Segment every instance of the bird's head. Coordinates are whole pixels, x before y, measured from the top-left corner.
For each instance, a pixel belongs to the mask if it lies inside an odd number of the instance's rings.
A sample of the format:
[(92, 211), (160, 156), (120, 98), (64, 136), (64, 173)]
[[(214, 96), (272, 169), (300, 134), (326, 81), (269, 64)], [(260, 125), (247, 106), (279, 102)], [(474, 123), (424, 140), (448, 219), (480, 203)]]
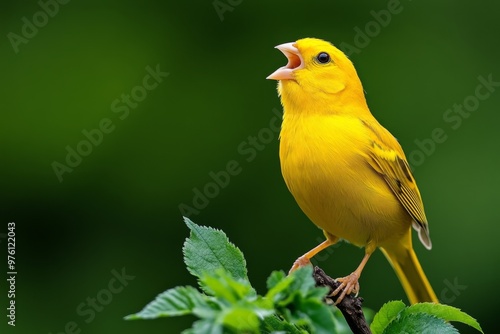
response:
[(328, 42), (314, 38), (305, 38), (291, 43), (287, 43), (276, 46), (288, 59), (288, 63), (271, 74), (266, 79), (279, 80), (278, 90), (285, 108), (289, 105), (293, 107), (299, 105), (304, 106), (311, 102), (322, 103), (326, 102), (330, 105), (345, 102), (346, 98), (352, 101), (357, 99), (365, 103), (363, 90), (354, 66), (344, 53)]

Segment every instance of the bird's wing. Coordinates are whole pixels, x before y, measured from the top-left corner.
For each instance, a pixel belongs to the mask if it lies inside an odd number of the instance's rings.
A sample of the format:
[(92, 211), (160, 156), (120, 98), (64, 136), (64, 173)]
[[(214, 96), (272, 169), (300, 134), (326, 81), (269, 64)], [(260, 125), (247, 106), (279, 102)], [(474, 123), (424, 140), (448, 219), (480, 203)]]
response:
[(384, 179), (397, 198), (412, 218), (414, 222), (413, 226), (418, 231), (420, 239), (426, 248), (430, 249), (432, 247), (429, 235), (427, 219), (425, 215), (422, 199), (408, 163), (401, 147), (395, 138), (384, 128), (379, 124), (363, 122), (370, 131), (372, 135), (372, 144), (369, 150), (369, 156), (368, 161), (372, 168), (380, 174)]

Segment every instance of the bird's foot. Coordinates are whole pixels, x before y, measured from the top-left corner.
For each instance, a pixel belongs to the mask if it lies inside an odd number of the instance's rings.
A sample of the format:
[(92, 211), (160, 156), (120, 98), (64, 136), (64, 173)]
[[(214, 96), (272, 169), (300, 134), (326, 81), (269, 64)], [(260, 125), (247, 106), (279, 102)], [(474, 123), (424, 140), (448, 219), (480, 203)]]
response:
[(306, 257), (302, 256), (295, 261), (292, 267), (289, 272), (289, 274), (293, 272), (295, 270), (301, 267), (303, 267), (311, 264), (310, 260)]
[(336, 300), (335, 305), (339, 304), (343, 299), (346, 295), (350, 295), (352, 293), (359, 294), (360, 286), (358, 281), (359, 277), (357, 273), (354, 272), (349, 275), (341, 278), (338, 278), (335, 280), (341, 283), (338, 288), (333, 291), (328, 297), (335, 296), (341, 291), (342, 291), (340, 295)]

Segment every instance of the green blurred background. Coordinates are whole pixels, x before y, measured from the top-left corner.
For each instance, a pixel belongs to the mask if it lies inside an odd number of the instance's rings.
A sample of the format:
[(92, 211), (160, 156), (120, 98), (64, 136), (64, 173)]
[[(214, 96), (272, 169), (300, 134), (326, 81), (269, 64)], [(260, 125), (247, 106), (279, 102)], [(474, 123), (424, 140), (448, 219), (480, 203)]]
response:
[[(138, 311), (163, 290), (178, 285), (196, 284), (183, 265), (181, 248), (188, 231), (182, 221), (179, 204), (193, 205), (194, 192), (212, 181), (209, 173), (223, 171), (230, 160), (238, 161), (241, 171), (197, 214), (190, 215), (194, 222), (223, 229), (246, 255), (251, 281), (264, 293), (266, 276), (274, 269), (288, 269), (297, 257), (317, 244), (323, 235), (300, 211), (283, 182), (279, 168), (277, 135), (264, 137), (275, 110), (280, 108), (274, 82), (264, 78), (287, 60), (273, 46), (309, 36), (355, 46), (356, 26), (361, 30), (374, 19), (373, 12), (387, 9), (388, 1), (324, 1), (225, 2), (229, 9), (219, 16), (212, 1), (185, 2), (135, 1), (73, 1), (59, 5), (58, 12), (45, 22), (40, 3), (5, 1), (0, 5), (2, 39), (0, 43), (1, 103), (0, 139), (1, 221), (0, 233), (6, 233), (8, 221), (16, 221), (17, 309), (16, 328), (7, 327), (5, 279), (1, 285), (2, 333), (61, 333), (72, 320), (83, 333), (179, 333), (191, 324), (193, 317), (127, 322), (122, 316)], [(500, 89), (491, 93), (456, 129), (442, 118), (446, 111), (475, 93), (479, 75), (500, 82), (499, 3), (491, 1), (418, 1), (401, 1), (389, 24), (377, 31), (372, 23), (370, 41), (351, 56), (363, 81), (371, 111), (399, 140), (408, 154), (419, 149), (415, 141), (429, 139), (434, 128), (442, 128), (448, 139), (412, 162), (426, 207), (434, 248), (429, 253), (415, 240), (415, 247), (427, 275), (440, 299), (477, 317), (487, 332), (497, 327), (495, 305), (500, 293), (496, 282), (500, 277), (498, 243), (500, 216), (498, 206), (500, 178), (499, 129)], [(387, 300), (407, 298), (385, 258), (377, 251), (365, 269), (361, 284), (366, 306), (376, 310)], [(81, 131), (97, 129), (102, 119), (109, 119), (114, 127), (71, 172), (63, 173), (61, 183), (53, 170), (54, 161), (65, 164), (67, 145), (74, 149), (86, 138)], [(324, 254), (316, 262), (332, 276), (348, 275), (358, 264), (364, 251), (344, 243), (330, 255)], [(114, 112), (111, 104), (123, 94), (140, 93), (147, 66), (155, 69), (170, 73), (127, 114)], [(77, 311), (78, 306), (99, 294), (103, 299), (114, 271), (123, 270), (134, 278), (91, 318)], [(34, 14), (40, 25), (36, 33), (13, 48), (11, 32), (22, 38), (23, 16), (32, 23)], [(259, 149), (252, 160), (237, 150), (260, 133)], [(0, 240), (2, 253), (6, 255), (6, 238)], [(4, 255), (0, 268), (6, 268)]]

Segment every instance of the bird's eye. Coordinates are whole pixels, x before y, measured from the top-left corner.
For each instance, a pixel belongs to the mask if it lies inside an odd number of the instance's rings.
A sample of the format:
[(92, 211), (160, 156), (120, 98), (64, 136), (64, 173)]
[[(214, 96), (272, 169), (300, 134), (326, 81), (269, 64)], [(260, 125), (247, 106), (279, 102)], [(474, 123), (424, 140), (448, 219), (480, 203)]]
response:
[(329, 63), (331, 59), (329, 54), (325, 52), (320, 52), (316, 57), (317, 61), (322, 64), (324, 64)]

